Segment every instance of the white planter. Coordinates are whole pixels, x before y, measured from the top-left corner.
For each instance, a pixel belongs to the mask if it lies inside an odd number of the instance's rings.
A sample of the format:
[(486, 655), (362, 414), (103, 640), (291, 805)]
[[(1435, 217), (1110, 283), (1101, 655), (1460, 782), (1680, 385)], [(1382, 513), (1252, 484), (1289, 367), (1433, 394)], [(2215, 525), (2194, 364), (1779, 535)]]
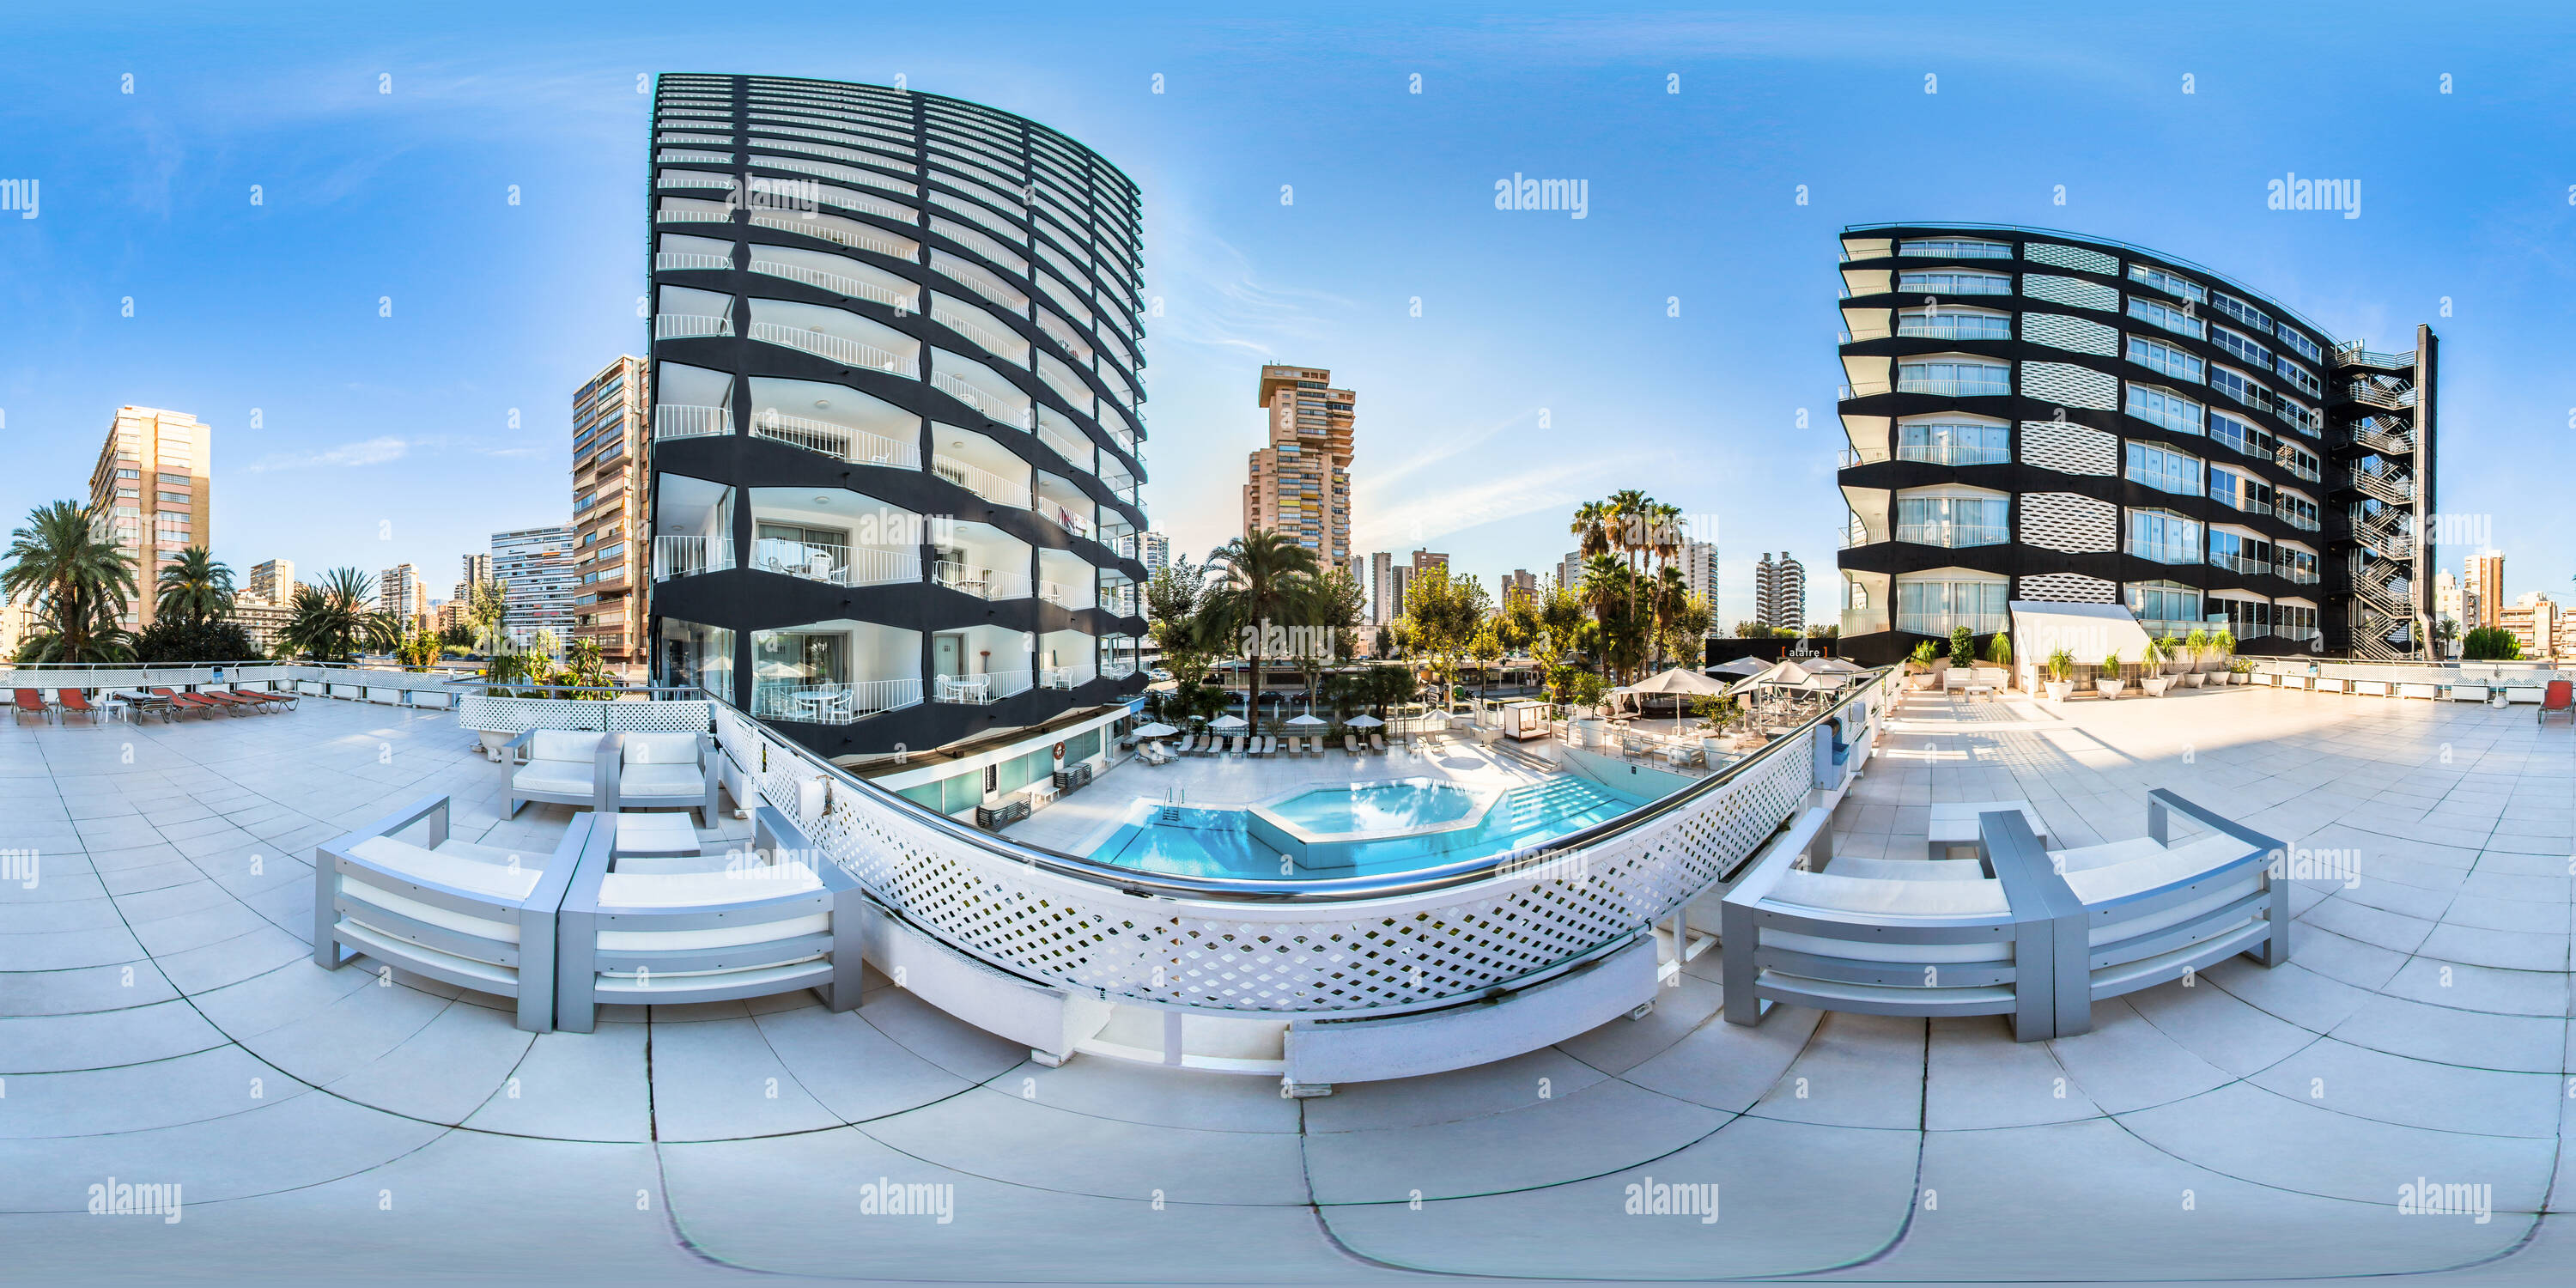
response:
[(2171, 681), (2171, 677), (2160, 675), (2142, 677), (2140, 685), (2148, 697), (2161, 697)]
[(2199, 672), (2185, 672), (2180, 678), (2186, 687), (2200, 687), (2204, 681), (2204, 675)]
[(2098, 694), (2105, 699), (2116, 699), (2123, 690), (2125, 682), (2117, 679), (2098, 679), (2094, 682)]
[(479, 734), (482, 751), (487, 761), (498, 763), (501, 758), (501, 748), (517, 735), (506, 732), (494, 732), (486, 731)]
[(2072, 681), (2052, 681), (2045, 682), (2045, 688), (2048, 698), (2053, 702), (2063, 703), (2069, 696), (2073, 687)]

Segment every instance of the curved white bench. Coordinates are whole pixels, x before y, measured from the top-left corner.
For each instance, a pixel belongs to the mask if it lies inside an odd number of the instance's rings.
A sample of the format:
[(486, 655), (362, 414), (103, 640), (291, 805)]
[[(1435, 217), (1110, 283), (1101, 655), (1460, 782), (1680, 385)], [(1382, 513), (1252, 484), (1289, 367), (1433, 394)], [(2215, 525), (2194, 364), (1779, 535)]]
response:
[(808, 865), (818, 852), (777, 809), (760, 809), (754, 846), (720, 854), (612, 859), (608, 843), (586, 851), (561, 905), (556, 981), (558, 1028), (591, 1032), (601, 1003), (672, 1004), (740, 999), (814, 988), (830, 1010), (846, 1011), (858, 1005), (863, 919), (859, 886), (834, 864)]
[[(524, 854), (449, 838), (450, 797), (425, 800), (315, 849), (314, 962), (334, 971), (346, 962), (343, 949), (365, 953), (388, 966), (516, 1001), (516, 1027), (538, 1033), (553, 1028), (556, 912), (592, 834), (586, 827), (573, 828), (552, 853)], [(402, 840), (394, 834), (426, 822), (425, 845)]]
[[(1785, 1002), (1862, 1013), (1932, 1016), (2009, 1014), (2020, 1041), (2089, 1032), (2091, 1003), (2185, 976), (2242, 952), (2269, 966), (2288, 959), (2288, 882), (2272, 871), (2279, 843), (2159, 789), (2149, 794), (2149, 836), (2100, 846), (2048, 853), (2017, 809), (1980, 815), (1980, 863), (1835, 858), (1821, 874), (1796, 869), (1794, 852), (1775, 852), (1744, 877), (1724, 900), (1722, 919), (1726, 1019), (1756, 1025), (1768, 1003)], [(2183, 844), (2169, 844), (2169, 816), (2177, 810), (2213, 830)], [(1934, 867), (1978, 869), (1930, 876)]]

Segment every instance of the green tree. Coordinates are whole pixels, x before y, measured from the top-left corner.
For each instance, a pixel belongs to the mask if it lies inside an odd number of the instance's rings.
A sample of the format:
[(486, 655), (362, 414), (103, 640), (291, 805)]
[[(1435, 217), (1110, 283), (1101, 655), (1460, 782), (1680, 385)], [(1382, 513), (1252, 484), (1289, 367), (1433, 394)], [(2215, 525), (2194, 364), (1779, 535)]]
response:
[(1210, 564), (1223, 568), (1225, 575), (1206, 595), (1206, 610), (1236, 638), (1238, 650), (1250, 663), (1247, 711), (1258, 717), (1265, 657), (1275, 654), (1284, 637), (1273, 627), (1312, 626), (1316, 584), (1322, 572), (1312, 551), (1277, 533), (1257, 529), (1211, 553)]
[(227, 566), (212, 559), (206, 547), (186, 547), (178, 558), (162, 566), (157, 576), (156, 619), (199, 625), (220, 619), (232, 613), (235, 597), (232, 572)]
[(2468, 630), (2462, 639), (2462, 659), (2469, 661), (2509, 661), (2520, 660), (2520, 644), (2512, 633), (2500, 627), (2477, 627)]
[(283, 657), (302, 657), (325, 662), (351, 661), (360, 651), (394, 648), (401, 639), (400, 627), (391, 615), (373, 609), (375, 579), (352, 567), (331, 569), (318, 586), (298, 586), (290, 606), (290, 619), (280, 633), (279, 654)]
[(192, 622), (175, 618), (158, 620), (141, 632), (133, 646), (134, 660), (147, 664), (249, 661), (260, 655), (242, 626), (228, 621)]
[(1443, 702), (1453, 699), (1459, 658), (1469, 655), (1477, 632), (1491, 614), (1490, 599), (1480, 582), (1473, 578), (1452, 578), (1447, 567), (1435, 566), (1416, 574), (1408, 584), (1403, 617), (1410, 646), (1429, 658), (1444, 688)]
[(19, 647), (17, 660), (36, 662), (107, 662), (124, 660), (131, 655), (132, 638), (117, 624), (137, 591), (132, 563), (103, 530), (102, 512), (62, 500), (32, 509), (26, 525), (13, 531), (6, 571), (0, 571), (0, 597), (32, 606), (35, 628)]
[(471, 641), (486, 655), (497, 655), (506, 649), (509, 608), (506, 596), (506, 581), (475, 581), (468, 585), (465, 617), (472, 627)]

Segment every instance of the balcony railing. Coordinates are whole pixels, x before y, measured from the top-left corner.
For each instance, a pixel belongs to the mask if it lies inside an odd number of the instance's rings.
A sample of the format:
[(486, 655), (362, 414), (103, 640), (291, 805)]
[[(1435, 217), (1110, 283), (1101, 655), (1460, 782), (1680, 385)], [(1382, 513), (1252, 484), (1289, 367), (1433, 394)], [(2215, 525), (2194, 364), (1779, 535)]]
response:
[(1960, 340), (2010, 340), (2012, 336), (2010, 319), (1977, 315), (1944, 314), (1940, 315), (1915, 315), (1900, 317), (1896, 335), (1908, 338), (1934, 338)]
[(1965, 626), (1974, 634), (1988, 634), (2008, 629), (2006, 613), (1950, 613), (1910, 614), (1899, 612), (1894, 616), (1895, 628), (1900, 631), (1933, 636), (1948, 636), (1958, 627)]
[(1029, 362), (1030, 345), (1023, 337), (1007, 335), (969, 317), (957, 310), (941, 308), (935, 299), (929, 315), (933, 320), (973, 339), (989, 353), (1014, 360), (1024, 366)]
[(1072, 535), (1088, 538), (1094, 535), (1094, 526), (1092, 522), (1075, 513), (1060, 503), (1041, 496), (1035, 510), (1042, 516)]
[(933, 455), (932, 472), (966, 489), (987, 501), (1022, 509), (1031, 508), (1031, 491), (1028, 483), (1011, 480), (988, 470), (949, 457)]
[(881, 465), (908, 469), (918, 468), (920, 457), (918, 443), (901, 441), (863, 430), (797, 416), (785, 415), (768, 408), (753, 417), (752, 434), (854, 463)]
[(1025, 429), (1034, 428), (1033, 408), (1024, 395), (1019, 395), (1020, 405), (1015, 408), (1001, 395), (993, 391), (981, 389), (965, 379), (945, 371), (934, 371), (931, 383), (936, 388), (951, 395), (991, 419)]
[(756, 252), (750, 262), (750, 271), (816, 286), (847, 298), (861, 298), (888, 306), (899, 314), (912, 312), (916, 308), (914, 297), (867, 280), (782, 261), (760, 258)]
[(2274, 511), (2271, 502), (2213, 492), (2210, 498), (2220, 505), (2249, 515), (2268, 515)]
[(2319, 575), (2313, 566), (2304, 566), (2288, 561), (2279, 561), (2274, 566), (2275, 574), (2297, 584), (2312, 585), (2319, 583)]
[(921, 561), (916, 553), (861, 547), (855, 549), (843, 544), (763, 538), (755, 543), (751, 568), (847, 587), (919, 582)]
[(731, 411), (727, 408), (666, 404), (657, 404), (654, 408), (654, 436), (657, 440), (730, 434), (733, 428)]
[(728, 536), (661, 535), (653, 538), (653, 578), (658, 581), (730, 569), (733, 565), (732, 541)]
[(2261, 633), (2286, 639), (2303, 641), (2317, 639), (2321, 629), (2313, 625), (2276, 625), (2263, 629)]
[(917, 360), (899, 356), (869, 343), (808, 328), (798, 328), (776, 323), (754, 322), (750, 329), (750, 339), (797, 349), (853, 367), (864, 367), (916, 379), (919, 373)]
[(735, 266), (730, 254), (722, 255), (686, 252), (660, 252), (655, 257), (654, 266), (657, 271), (712, 270), (731, 270)]
[(655, 339), (719, 337), (732, 336), (734, 332), (731, 317), (677, 314), (659, 314), (655, 320)]
[(757, 680), (754, 687), (753, 714), (764, 719), (826, 724), (847, 724), (879, 713), (916, 705), (922, 701), (922, 685), (919, 679), (876, 680), (845, 683), (816, 678), (792, 676)]
[(2266, 559), (2230, 553), (2214, 552), (2208, 556), (2208, 563), (2212, 566), (2236, 572), (2243, 575), (2266, 575), (2272, 571), (2272, 563)]
[(2004, 396), (2011, 392), (2008, 378), (1965, 379), (1908, 374), (1901, 368), (1896, 388), (1898, 392), (1967, 397)]
[(2198, 546), (2162, 545), (2151, 545), (2134, 541), (2124, 542), (2123, 549), (2125, 553), (2155, 562), (2172, 565), (2201, 563), (2204, 557)]
[(2009, 530), (2007, 525), (1965, 523), (1948, 521), (1934, 521), (1917, 523), (1899, 523), (1896, 528), (1896, 541), (1952, 548), (2003, 544), (2009, 541)]
[[(1970, 444), (1910, 444), (1897, 446), (1896, 459), (1949, 465), (2004, 464), (2010, 462), (2007, 451), (1985, 446)], [(1842, 465), (1849, 466), (1864, 463), (1857, 453), (1844, 448)]]
[(935, 580), (938, 584), (989, 600), (998, 601), (1030, 597), (1030, 578), (1025, 574), (1000, 571), (963, 563), (943, 560), (934, 565)]
[(889, 239), (870, 235), (839, 223), (800, 217), (794, 214), (755, 210), (750, 213), (749, 223), (754, 226), (818, 237), (845, 246), (908, 261), (914, 257), (907, 248)]
[(2391, 409), (2411, 408), (2417, 404), (2418, 391), (2411, 387), (2401, 390), (2387, 389), (2369, 381), (2352, 381), (2346, 386), (2349, 399), (2367, 405)]
[(2288, 509), (2277, 509), (2277, 516), (2292, 527), (2307, 531), (2317, 531), (2320, 527), (2319, 519)]
[(1857, 385), (1847, 383), (1838, 385), (1838, 400), (1847, 401), (1857, 398), (1875, 396), (1890, 393), (1890, 386), (1885, 381), (1863, 382)]
[(658, 222), (707, 222), (730, 223), (734, 211), (730, 208), (716, 209), (676, 206), (665, 204), (656, 210), (655, 217)]
[(1055, 668), (1039, 668), (1036, 672), (1037, 685), (1042, 689), (1068, 690), (1074, 687), (1077, 682), (1074, 667), (1057, 667)]
[(1038, 597), (1046, 602), (1062, 607), (1074, 608), (1089, 607), (1093, 605), (1078, 605), (1071, 602), (1076, 596), (1074, 587), (1057, 581), (1042, 579), (1036, 583)]

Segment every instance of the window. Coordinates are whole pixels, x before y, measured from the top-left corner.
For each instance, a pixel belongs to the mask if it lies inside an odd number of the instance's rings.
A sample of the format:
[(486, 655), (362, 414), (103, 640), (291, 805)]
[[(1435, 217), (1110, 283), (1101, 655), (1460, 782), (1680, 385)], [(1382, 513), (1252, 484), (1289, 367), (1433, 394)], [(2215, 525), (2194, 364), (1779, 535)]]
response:
[(1900, 311), (1897, 334), (1904, 337), (2007, 340), (2011, 338), (2011, 322), (2008, 314), (1978, 310), (1915, 308)]
[(2275, 455), (2277, 441), (2274, 436), (2235, 414), (2213, 409), (2208, 412), (2208, 437), (2246, 456), (2269, 459)]
[(2275, 458), (2296, 476), (2311, 482), (2321, 481), (2320, 460), (2313, 454), (2292, 444), (2283, 443), (2278, 445)]
[(2268, 542), (2234, 533), (2213, 530), (2209, 535), (2209, 563), (2213, 566), (2233, 571), (2243, 575), (2265, 575), (2271, 571), (2272, 548)]
[(2292, 428), (2313, 436), (2321, 431), (2322, 417), (2318, 410), (2286, 398), (2275, 398), (2271, 411)]
[(2010, 393), (2009, 364), (1989, 362), (1935, 360), (1899, 362), (1897, 391), (1959, 396), (2005, 395)]
[(1964, 422), (1915, 422), (1898, 424), (1897, 459), (1956, 465), (2006, 463), (2009, 459), (2009, 431), (2006, 426)]
[(2269, 485), (2241, 471), (2222, 466), (2211, 466), (2209, 473), (2209, 490), (2212, 498), (2232, 508), (2248, 513), (2263, 514), (2272, 511), (2273, 492)]
[(2009, 541), (2009, 499), (2004, 497), (1960, 496), (1909, 496), (1901, 494), (1897, 497), (1896, 536), (1897, 541), (1953, 548), (2003, 544)]
[(2275, 326), (2269, 315), (2247, 302), (2223, 293), (2212, 293), (2212, 303), (2223, 314), (2258, 332), (2270, 334)]
[(2321, 363), (2324, 357), (2323, 350), (2318, 342), (2286, 326), (2276, 328), (2276, 333), (2284, 345), (2311, 363)]
[(2197, 284), (2159, 269), (2133, 263), (2129, 269), (2129, 276), (2133, 280), (2168, 294), (2198, 303), (2206, 301), (2206, 292)]
[(2132, 416), (2179, 433), (2198, 435), (2203, 434), (2203, 408), (2200, 404), (2178, 394), (2148, 386), (2131, 383), (2127, 387), (2126, 411)]
[(139, 479), (139, 470), (133, 469), (117, 469), (114, 476), (120, 479)]
[(2203, 494), (2202, 463), (2199, 459), (2177, 451), (2141, 442), (2126, 443), (2126, 476), (2129, 480), (2170, 493), (2195, 496)]
[[(2198, 626), (2201, 615), (2201, 598), (2199, 590), (2168, 581), (2131, 583), (2126, 589), (2126, 603), (2151, 635), (2180, 634)], [(2170, 630), (2180, 625), (2181, 631)]]
[(1912, 271), (1899, 273), (1898, 290), (1904, 293), (1930, 293), (2007, 295), (2012, 293), (2012, 278), (2008, 275), (1953, 270), (1949, 271)]
[(2140, 337), (2132, 336), (2126, 339), (2126, 352), (2129, 360), (2173, 378), (2199, 383), (2205, 381), (2204, 364), (2201, 359), (2173, 346)]
[(2172, 564), (2196, 564), (2202, 561), (2202, 524), (2179, 514), (2161, 510), (2133, 509), (2127, 512), (2126, 553), (2158, 562)]
[(2272, 406), (2270, 389), (2251, 380), (2243, 373), (2227, 367), (2212, 365), (2208, 383), (2214, 389), (2249, 407), (2259, 410), (2269, 410)]
[(191, 504), (192, 499), (189, 493), (162, 491), (157, 494), (159, 502), (166, 504), (173, 504), (184, 506)]
[(2132, 296), (2128, 302), (2128, 315), (2172, 332), (2206, 339), (2206, 322), (2181, 309), (2155, 301)]
[(2216, 327), (2212, 339), (2225, 351), (2258, 368), (2267, 368), (2272, 365), (2273, 357), (2269, 349), (2246, 336), (2225, 327)]
[(2275, 512), (2292, 526), (2309, 531), (2316, 531), (2320, 527), (2317, 508), (2313, 501), (2297, 494), (2283, 491), (2276, 493), (2274, 499)]
[(1941, 239), (1907, 241), (1900, 244), (1899, 252), (1900, 256), (1919, 256), (1961, 258), (2012, 258), (2012, 248), (2009, 244), (1980, 240)]
[(2274, 370), (2294, 386), (2313, 397), (2322, 397), (2322, 384), (2314, 373), (2292, 361), (2286, 356), (2276, 357)]
[(2002, 579), (1951, 579), (1934, 576), (1898, 578), (1895, 588), (1895, 629), (1930, 636), (1947, 636), (1955, 627), (1965, 626), (1973, 633), (1984, 634), (2006, 629), (2007, 582)]
[(2313, 585), (2318, 582), (2317, 556), (2314, 552), (2282, 546), (2275, 548), (2275, 572), (2297, 584)]

